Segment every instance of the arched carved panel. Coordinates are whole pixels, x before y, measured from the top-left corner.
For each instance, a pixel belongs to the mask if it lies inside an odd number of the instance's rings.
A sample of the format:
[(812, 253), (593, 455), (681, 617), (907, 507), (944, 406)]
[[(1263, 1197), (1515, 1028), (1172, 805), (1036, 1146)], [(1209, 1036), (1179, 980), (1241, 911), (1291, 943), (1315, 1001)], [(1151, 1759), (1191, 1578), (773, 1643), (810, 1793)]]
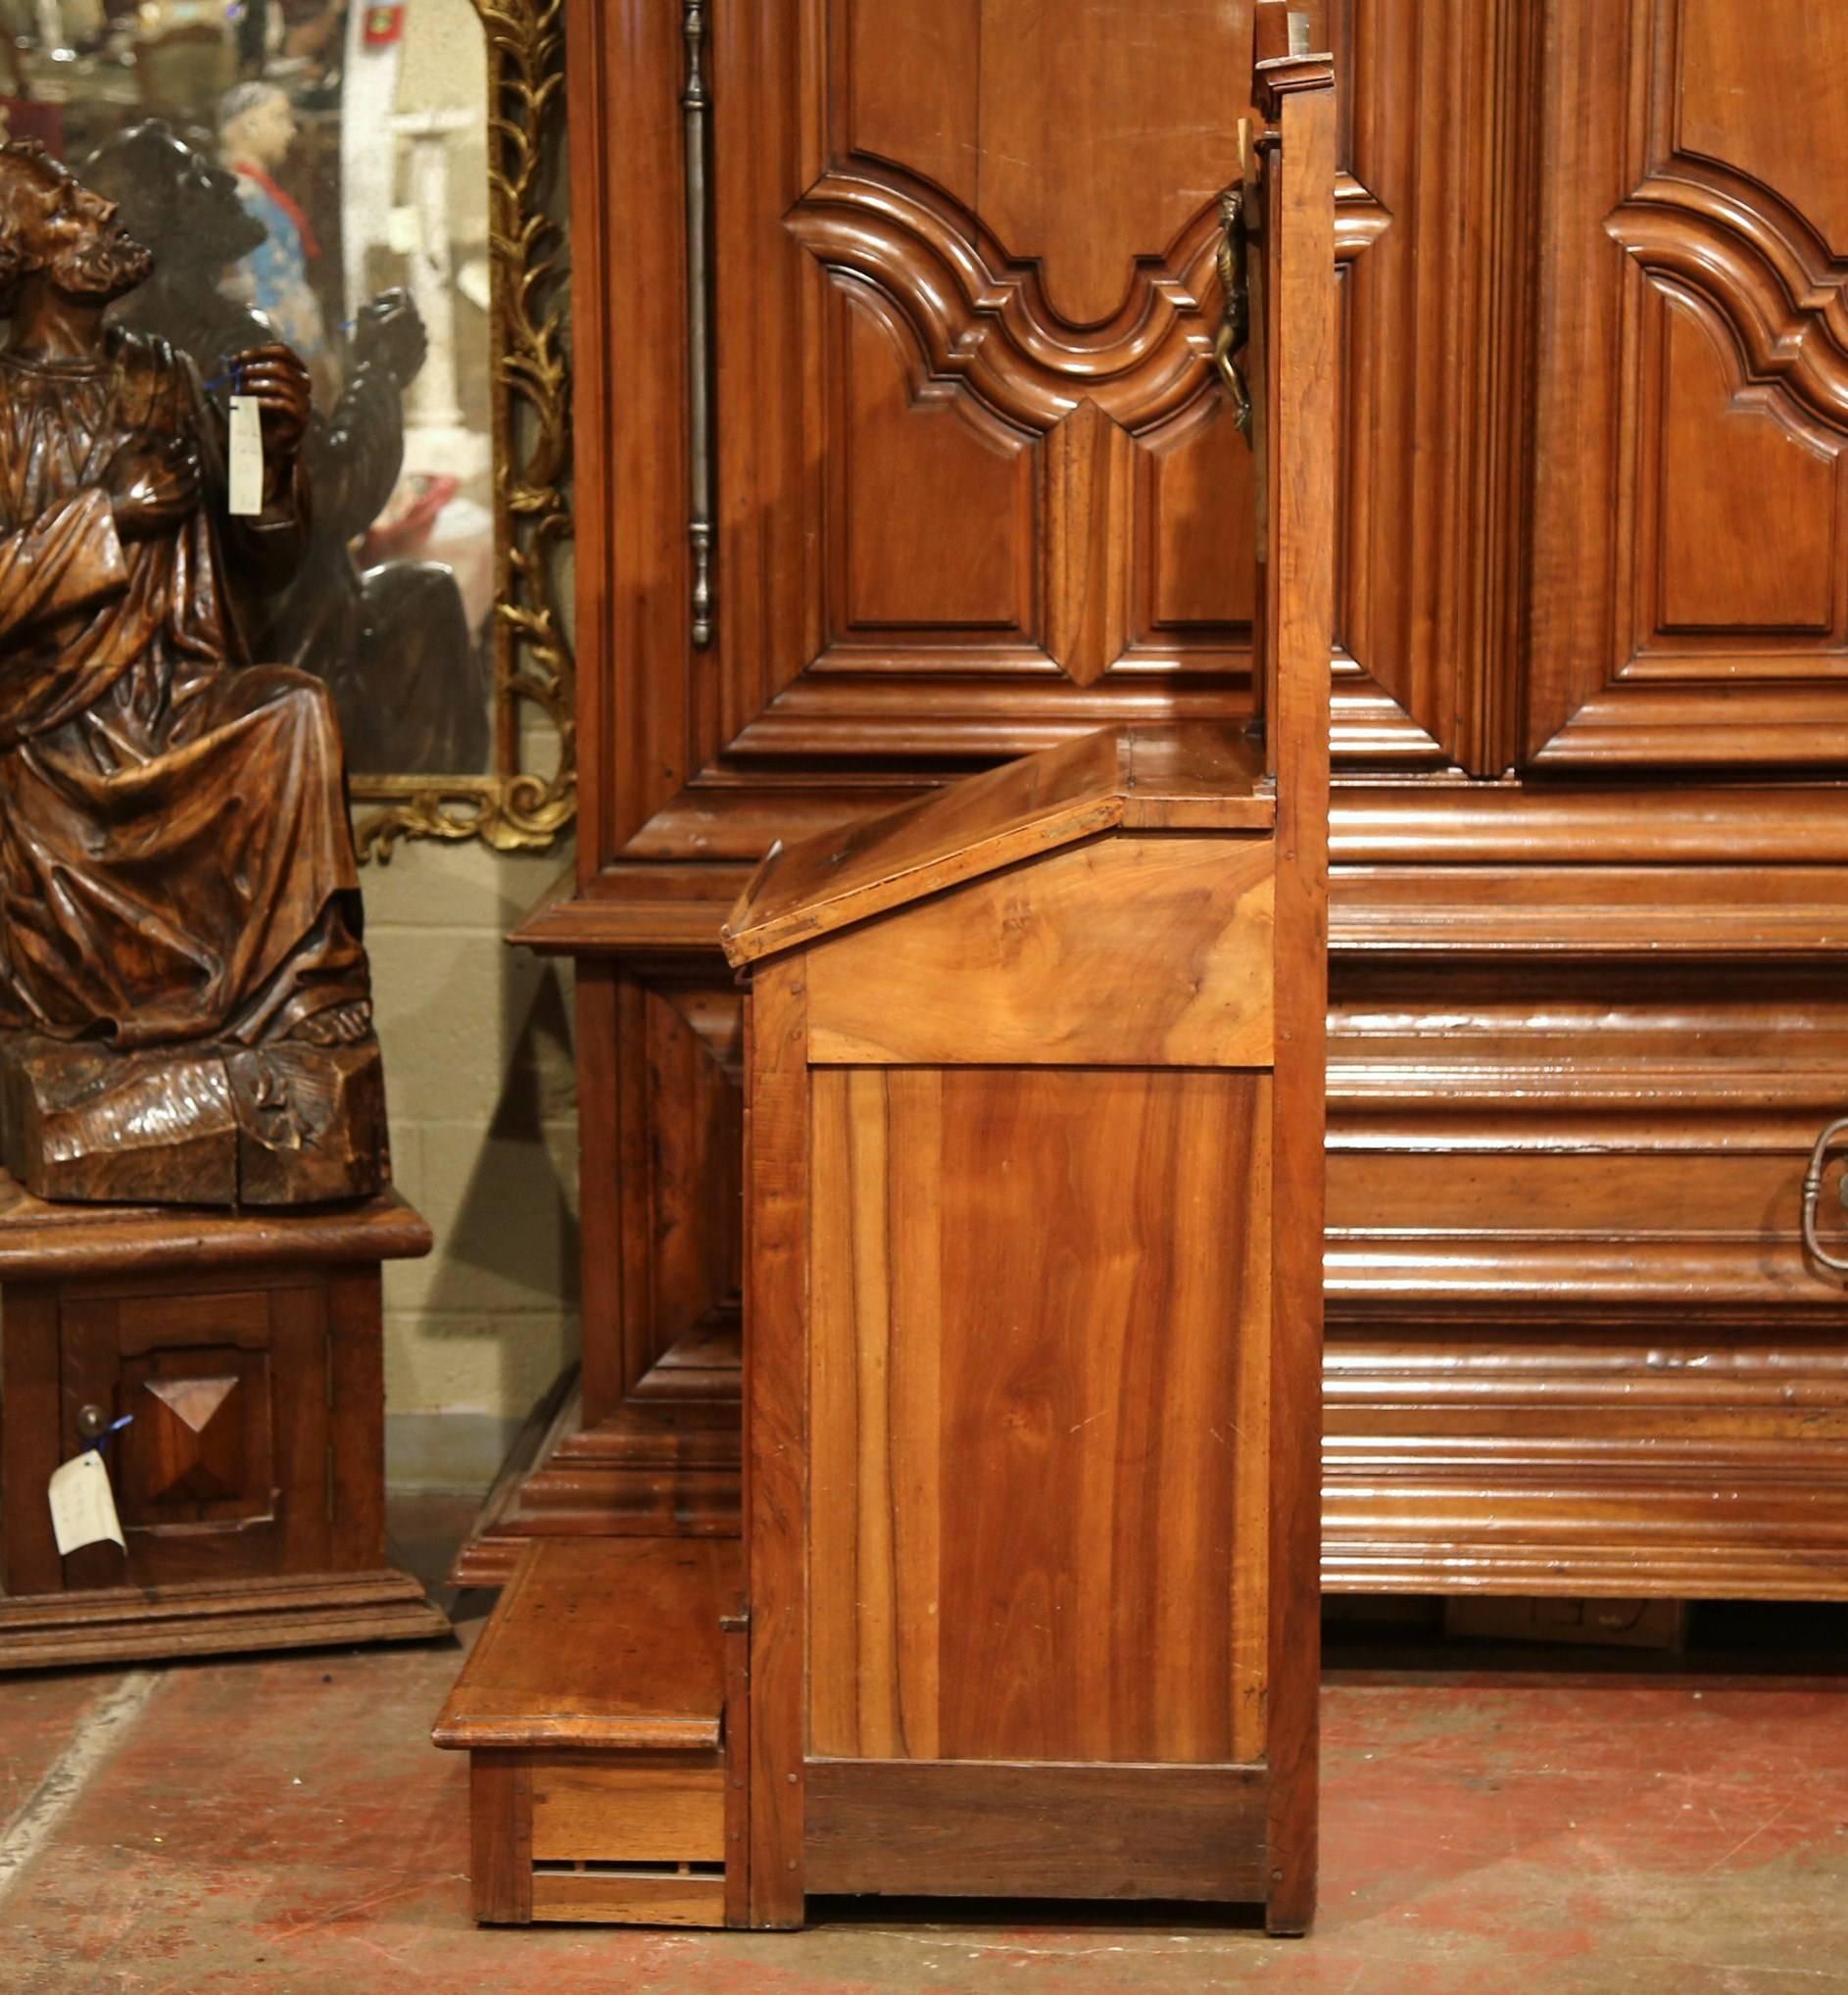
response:
[(1158, 422), (1193, 397), (1216, 392), (1204, 363), (1210, 354), (1212, 322), (1205, 310), (1212, 283), (1218, 194), (1202, 204), (1161, 255), (1136, 261), (1118, 309), (1099, 324), (1078, 325), (1061, 318), (1047, 295), (1038, 258), (1014, 255), (978, 218), (900, 168), (830, 169), (788, 215), (788, 229), (819, 262), (873, 282), (910, 319), (932, 378), (961, 382), (1002, 417), (1047, 429), (1083, 400), (1092, 400), (1127, 426)]
[(1701, 296), (1726, 319), (1741, 352), (1744, 371), (1751, 382), (1775, 386), (1824, 423), (1848, 425), (1848, 262), (1835, 257), (1797, 208), (1778, 193), (1705, 162), (1677, 161), (1678, 171), (1654, 173), (1612, 213), (1607, 229), (1644, 271), (1671, 278)]
[(1544, 221), (1534, 597), (1527, 753), (1539, 763), (1820, 763), (1848, 758), (1848, 157), (1840, 143), (1848, 46), (1836, 17), (1782, 0), (1747, 9), (1730, 0), (1595, 0), (1572, 9), (1555, 0), (1545, 112), (1549, 212)]

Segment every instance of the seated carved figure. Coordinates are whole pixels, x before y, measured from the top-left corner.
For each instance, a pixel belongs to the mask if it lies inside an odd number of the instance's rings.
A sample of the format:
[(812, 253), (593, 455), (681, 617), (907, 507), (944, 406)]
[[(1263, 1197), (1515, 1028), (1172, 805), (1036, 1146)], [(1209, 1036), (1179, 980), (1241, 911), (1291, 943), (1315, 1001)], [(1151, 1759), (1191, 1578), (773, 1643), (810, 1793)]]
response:
[[(412, 774), (487, 768), (490, 706), (488, 676), (453, 572), (439, 563), (399, 559), (362, 571), (351, 550), (383, 511), (399, 478), (404, 456), (403, 395), (424, 362), (425, 331), (408, 295), (383, 292), (359, 309), (344, 357), (344, 386), (331, 408), (312, 414), (300, 456), (315, 492), (315, 515), (301, 560), (285, 578), (244, 567), (231, 578), (249, 637), (262, 657), (299, 666), (327, 682), (333, 694), (351, 767), (360, 774)], [(160, 121), (143, 121), (105, 142), (79, 169), (86, 183), (120, 205), (123, 223), (160, 258), (154, 274), (110, 312), (111, 322), (168, 339), (211, 380), (226, 373), (229, 355), (276, 338), (274, 325), (251, 306), (222, 296), (219, 277), (263, 241), (262, 227), (240, 204), (235, 176), (193, 151)]]
[(227, 516), (224, 418), (204, 397), (193, 365), (162, 340), (104, 326), (105, 308), (147, 276), (151, 259), (105, 202), (32, 145), (0, 146), (0, 304), (12, 325), (0, 358), (0, 1018), (6, 1164), (41, 1195), (283, 1203), (371, 1192), (384, 1178), (383, 1108), (337, 725), (326, 687), (302, 671), (249, 663), (230, 601), (230, 564), (283, 577), (299, 558), (309, 529), (309, 490), (298, 460), (311, 399), (305, 370), (287, 348), (269, 344), (239, 356), (242, 390), (257, 404), (263, 442), (262, 511)]

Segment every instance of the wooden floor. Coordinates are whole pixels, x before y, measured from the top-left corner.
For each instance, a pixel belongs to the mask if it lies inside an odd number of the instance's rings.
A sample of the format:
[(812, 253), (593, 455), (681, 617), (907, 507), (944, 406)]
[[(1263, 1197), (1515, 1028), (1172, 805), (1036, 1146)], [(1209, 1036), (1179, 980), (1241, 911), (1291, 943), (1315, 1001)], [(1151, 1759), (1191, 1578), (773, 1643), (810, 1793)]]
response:
[[(1537, 1669), (1533, 1651), (1380, 1650), (1360, 1669), (1352, 1636), (1336, 1630), (1325, 1708), (1324, 1912), (1313, 1939), (1287, 1943), (1191, 1913), (1085, 1920), (1068, 1910), (991, 1906), (945, 1924), (932, 1907), (843, 1901), (801, 1935), (703, 1935), (580, 1928), (479, 1931), (466, 1920), (464, 1757), (429, 1748), (426, 1730), (460, 1661), (446, 1645), (0, 1679), (0, 1990), (6, 1995), (884, 1995), (884, 1991), (1317, 1990), (1333, 1995), (1825, 1995), (1848, 1990), (1848, 1622), (1839, 1610), (1736, 1610), (1696, 1615), (1690, 1655), (1673, 1666), (1635, 1655)], [(400, 1556), (438, 1572), (463, 1506), (400, 1508)]]

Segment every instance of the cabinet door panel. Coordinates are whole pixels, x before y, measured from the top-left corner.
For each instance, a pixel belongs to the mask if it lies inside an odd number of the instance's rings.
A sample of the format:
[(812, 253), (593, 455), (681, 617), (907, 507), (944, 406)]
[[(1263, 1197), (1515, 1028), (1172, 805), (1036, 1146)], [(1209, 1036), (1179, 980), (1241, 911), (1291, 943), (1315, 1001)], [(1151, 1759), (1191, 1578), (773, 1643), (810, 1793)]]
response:
[[(1083, 0), (1054, 11), (1025, 0), (789, 0), (710, 11), (716, 629), (706, 650), (670, 628), (665, 606), (688, 603), (688, 558), (643, 530), (613, 535), (618, 583), (606, 637), (593, 603), (585, 637), (587, 677), (606, 642), (615, 696), (589, 719), (607, 732), (615, 795), (588, 804), (608, 829), (601, 856), (753, 857), (873, 774), (889, 786), (1020, 754), (1117, 720), (1153, 716), (1240, 717), (1249, 710), (1253, 467), (1213, 365), (1221, 192), (1234, 179), (1250, 52), (1250, 0)], [(645, 247), (665, 218), (654, 192), (663, 172), (680, 181), (666, 127), (641, 111), (638, 63), (663, 98), (678, 92), (657, 28), (616, 11), (600, 23), (626, 130), (657, 148), (654, 164), (610, 158), (610, 213)], [(663, 346), (660, 290), (614, 268), (599, 306), (615, 336), (607, 391), (635, 425), (639, 397), (683, 431), (690, 375)], [(1420, 755), (1437, 752), (1389, 698), (1350, 665), (1342, 695), (1364, 703), (1371, 746), (1401, 721)], [(1358, 255), (1385, 219), (1351, 182), (1344, 190), (1344, 250)], [(612, 487), (612, 504), (661, 507), (659, 464)], [(634, 600), (649, 630), (620, 613)]]
[(841, 475), (830, 483), (827, 539), (834, 560), (826, 621), (831, 664), (845, 643), (888, 662), (903, 640), (943, 645), (1015, 640), (1028, 646), (1035, 610), (1030, 556), (1034, 506), (1033, 462), (1026, 439), (965, 397), (919, 397), (913, 385), (922, 367), (907, 326), (878, 293), (845, 278), (831, 288), (830, 367), (840, 391), (830, 416)]
[(1811, 763), (1848, 755), (1848, 161), (1838, 137), (1848, 107), (1848, 18), (1786, 0), (1592, 0), (1549, 9), (1545, 84), (1532, 631), (1527, 754), (1545, 764)]
[(328, 1392), (324, 1305), (313, 1288), (257, 1287), (207, 1293), (169, 1290), (75, 1297), (63, 1310), (64, 1451), (80, 1445), (79, 1412), (86, 1407), (132, 1418), (113, 1445), (113, 1478), (128, 1554), (108, 1543), (73, 1553), (65, 1563), (66, 1585), (164, 1584), (307, 1569), (323, 1563), (328, 1504)]
[[(1085, 691), (1127, 657), (1176, 511), (1148, 519), (1154, 485), (1138, 467), (1170, 418), (1224, 397), (1209, 363), (1219, 191), (1236, 175), (1236, 115), (1248, 49), (1247, 9), (1210, 0), (1173, 0), (1149, 19), (1128, 0), (1091, 0), (1054, 14), (1031, 0), (805, 0), (746, 28), (762, 59), (751, 130), (721, 120), (718, 130), (719, 487), (725, 497), (718, 672), (765, 674), (773, 698), (821, 665), (826, 675), (774, 736), (709, 744), (790, 758), (854, 748), (876, 756), (918, 752), (909, 712), (860, 685), (901, 670), (919, 678), (915, 701), (956, 717), (959, 687), (988, 686), (1025, 747), (1109, 716)], [(1170, 608), (1163, 634), (1166, 669), (1202, 663), (1234, 709), (1244, 702), (1246, 623), (1198, 618), (1185, 600)], [(791, 561), (804, 533), (819, 541), (822, 599), (765, 596), (750, 579)], [(1222, 455), (1236, 514), (1252, 476), (1243, 451)], [(742, 74), (746, 57), (718, 23), (719, 81)]]
[[(811, 1754), (885, 1759), (1213, 1762), (1256, 1758), (1263, 1741), (1270, 1076), (1259, 1071), (908, 1066), (813, 1069), (809, 1382), (808, 1744)], [(1166, 1250), (1175, 1212), (1210, 1214), (1180, 1253)], [(1210, 1577), (1185, 1588), (1172, 1583), (1179, 1569)]]
[(1733, 670), (1783, 669), (1781, 658), (1763, 657), (1770, 641), (1794, 640), (1799, 657), (1837, 628), (1836, 464), (1831, 443), (1747, 393), (1726, 326), (1685, 293), (1658, 284), (1644, 303), (1662, 350), (1655, 475), (1656, 532), (1639, 537), (1647, 564), (1639, 585), (1655, 587), (1653, 613), (1644, 615), (1631, 676), (1658, 669), (1665, 645), (1672, 658), (1684, 638), (1730, 636), (1743, 643)]
[[(707, 269), (690, 268), (680, 107), (687, 54), (654, 12), (588, 8), (575, 62), (608, 92), (607, 131), (577, 155), (581, 231), (609, 250), (580, 270), (579, 427), (595, 486), (580, 510), (586, 799), (595, 864), (664, 855), (740, 859), (883, 794), (1125, 719), (1242, 716), (1248, 709), (1254, 476), (1213, 364), (1221, 192), (1235, 176), (1252, 30), (1249, 0), (785, 0), (705, 11), (710, 135)], [(1335, 696), (1335, 752), (1348, 761), (1505, 767), (1517, 658), (1524, 285), (1531, 262), (1526, 114), (1537, 44), (1526, 0), (1333, 0), (1326, 13), (1343, 88), (1337, 246), (1344, 270), (1344, 468)], [(693, 314), (710, 310), (716, 622), (709, 645), (693, 641)]]

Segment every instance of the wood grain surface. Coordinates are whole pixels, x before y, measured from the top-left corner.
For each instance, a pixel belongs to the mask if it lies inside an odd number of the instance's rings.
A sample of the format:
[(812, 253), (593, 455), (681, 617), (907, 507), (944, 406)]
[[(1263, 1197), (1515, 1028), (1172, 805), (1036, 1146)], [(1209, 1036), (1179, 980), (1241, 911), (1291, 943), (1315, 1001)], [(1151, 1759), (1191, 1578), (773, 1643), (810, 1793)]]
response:
[(0, 1598), (0, 1669), (70, 1668), (312, 1647), (339, 1647), (379, 1641), (451, 1639), (450, 1624), (412, 1576), (393, 1571), (257, 1580), (237, 1580), (154, 1587), (122, 1586)]
[(186, 1271), (203, 1266), (244, 1266), (413, 1258), (428, 1253), (433, 1241), (428, 1226), (402, 1197), (390, 1192), (359, 1204), (302, 1211), (228, 1212), (211, 1209), (48, 1203), (0, 1173), (0, 1280)]
[[(1848, 1404), (1838, 1289), (1803, 1263), (1788, 1187), (1842, 1095), (1836, 964), (1848, 936), (1842, 346), (1841, 19), (1808, 0), (1661, 5), (1361, 0), (1330, 11), (1340, 104), (1335, 252), (1343, 268), (1336, 564), (1332, 1110), (1330, 1582), (1344, 1586), (1843, 1596), (1848, 1459), (1733, 1385), (1786, 1367), (1835, 1419)], [(718, 928), (762, 854), (1090, 730), (1183, 717), (1239, 729), (1251, 709), (1253, 467), (1210, 367), (1212, 205), (1234, 171), (1233, 119), (1249, 96), (1250, 6), (1142, 8), (1133, 58), (1075, 29), (1044, 65), (997, 49), (1002, 17), (917, 0), (714, 14), (725, 528), (720, 644), (688, 643), (685, 424), (684, 53), (672, 13), (571, 0), (581, 885), (525, 932), (639, 996), (581, 1009), (587, 1422), (560, 1430), (517, 1529), (737, 1528), (737, 1378), (694, 1414), (642, 1390), (679, 1321), (690, 1259), (722, 1289), (739, 1257), (733, 1180), (654, 1137), (697, 1124), (722, 1070), (660, 1057), (641, 998), (672, 1007), (686, 967), (724, 982)], [(1013, 141), (1120, 159), (1126, 131), (1159, 131), (1197, 201), (1177, 234), (1141, 167), (1107, 185), (983, 157), (983, 117)], [(1145, 261), (1148, 310), (1069, 323), (1109, 244)], [(1121, 518), (1118, 430), (1131, 439), (1133, 540), (1094, 570), (1096, 522)], [(1089, 270), (1036, 298), (1030, 261), (1083, 231)], [(1620, 1445), (1588, 1374), (1646, 1386)], [(1009, 615), (1038, 597), (1045, 627), (974, 626), (1002, 574)], [(1699, 1447), (1653, 1389), (1672, 1378), (1703, 1411)], [(1212, 108), (1196, 124), (1176, 114), (1197, 82)], [(863, 620), (902, 596), (904, 626)], [(976, 547), (982, 601), (955, 564)]]
[(1264, 1875), (1264, 1771), (1246, 1766), (1121, 1766), (820, 1760), (810, 1764), (806, 1867), (815, 1891), (994, 1897), (1069, 1897), (1240, 1900), (1261, 1895)]
[(575, 1756), (537, 1752), (531, 1760), (531, 1856), (534, 1863), (613, 1861), (628, 1864), (722, 1863), (725, 1859), (723, 1761), (718, 1752), (678, 1754), (618, 1751)]
[(484, 1752), (471, 1757), (469, 1768), (471, 1915), (478, 1922), (524, 1924), (533, 1917), (531, 1824), (531, 1765), (528, 1756), (521, 1753)]
[(1276, 809), (1255, 748), (1229, 729), (1100, 730), (1049, 754), (1027, 757), (824, 839), (768, 854), (724, 926), (723, 945), (735, 965), (752, 961), (968, 880), (1131, 822), (1147, 827), (1267, 830)]
[(816, 1069), (813, 1085), (815, 1243), (810, 1291), (810, 1750), (827, 1756), (1225, 1762), (1262, 1697), (1262, 1667), (1249, 1630), (1262, 1625), (1264, 1546), (1256, 1533), (1240, 1537), (1267, 1480), (1263, 1393), (1270, 1082), (1240, 1072), (960, 1069)]
[[(1337, 127), (1333, 68), (1315, 20), (1308, 52), (1258, 62), (1257, 94), (1279, 140), (1265, 167), (1261, 301), (1260, 452), (1267, 506), (1262, 625), (1267, 748), (1278, 787), (1275, 1007), (1277, 1057), (1272, 1111), (1270, 1656), (1265, 1756), (1270, 1771), (1266, 1921), (1273, 1932), (1304, 1931), (1314, 1914), (1317, 1868), (1321, 1382), (1325, 1177), (1330, 681), (1324, 666), (1335, 619), (1335, 381), (1337, 370), (1334, 222)], [(1289, 46), (1282, 0), (1257, 0), (1261, 48)]]
[(808, 955), (809, 1057), (813, 1063), (958, 1063), (1266, 1066), (1271, 1060), (1272, 848), (1270, 842), (1176, 834), (1108, 838), (975, 880), (965, 890), (825, 941)]
[(767, 965), (754, 977), (747, 1050), (750, 1106), (746, 1149), (746, 1397), (745, 1524), (751, 1619), (750, 1816), (749, 1867), (752, 1925), (794, 1926), (802, 1922), (803, 1885), (801, 1870), (805, 1738), (806, 1454), (809, 1436), (805, 1347), (809, 1302), (809, 1231), (812, 1199), (805, 984), (799, 954)]
[(437, 1720), (432, 1737), (440, 1746), (470, 1749), (549, 1747), (652, 1752), (719, 1747), (724, 1690), (720, 1619), (737, 1608), (742, 1580), (740, 1548), (732, 1541), (628, 1538), (548, 1539), (531, 1545)]
[(530, 1883), (530, 1917), (534, 1922), (574, 1923), (603, 1922), (649, 1925), (713, 1927), (724, 1923), (724, 1884), (721, 1878), (666, 1873), (658, 1875), (547, 1870), (533, 1872)]

